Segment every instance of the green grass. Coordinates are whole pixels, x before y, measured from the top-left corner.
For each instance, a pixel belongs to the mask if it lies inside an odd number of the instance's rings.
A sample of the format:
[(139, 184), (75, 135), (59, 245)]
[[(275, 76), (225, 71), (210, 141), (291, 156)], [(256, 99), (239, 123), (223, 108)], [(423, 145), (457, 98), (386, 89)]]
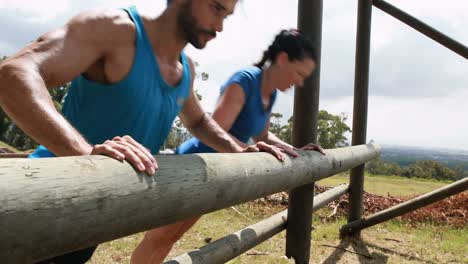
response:
[[(313, 224), (311, 263), (468, 263), (468, 227), (458, 229), (446, 226), (434, 225), (429, 223), (412, 226), (398, 220), (393, 220), (367, 229), (362, 232), (362, 240), (339, 240), (339, 228), (347, 221), (343, 218), (328, 220), (315, 214)], [(200, 221), (176, 244), (169, 256), (173, 257), (198, 248), (206, 244), (205, 240), (209, 238), (213, 241), (259, 221), (285, 209), (279, 206), (267, 207), (251, 202), (234, 207), (238, 212), (230, 208), (211, 213), (202, 217)], [(413, 195), (427, 192), (447, 184), (441, 183), (396, 177), (378, 176), (367, 176), (366, 181), (366, 190), (377, 194), (408, 195)], [(285, 231), (277, 235), (237, 258), (227, 263), (250, 263), (254, 264), (275, 263), (295, 263), (285, 258)], [(129, 263), (131, 253), (142, 237), (141, 233), (100, 245), (90, 263)], [(347, 176), (341, 175), (321, 181), (321, 185), (335, 185), (347, 181)], [(320, 215), (325, 216), (330, 213), (330, 209), (321, 209)], [(346, 252), (345, 249), (356, 253)]]
[[(384, 195), (389, 194), (393, 196), (408, 196), (412, 195), (423, 194), (447, 185), (449, 182), (443, 182), (410, 178), (395, 176), (373, 175), (365, 175), (364, 187), (365, 191), (375, 194)], [(340, 184), (349, 182), (349, 176), (345, 174), (341, 174), (319, 181), (318, 184), (328, 186), (335, 186)]]
[[(311, 263), (430, 263), (468, 263), (468, 258), (464, 254), (468, 249), (468, 228), (458, 229), (449, 227), (426, 224), (415, 228), (398, 221), (391, 221), (366, 229), (362, 234), (362, 240), (354, 241), (340, 240), (338, 229), (347, 221), (343, 218), (337, 219), (330, 222), (319, 219), (315, 217), (313, 223), (314, 227), (312, 245)], [(213, 241), (253, 223), (257, 222), (270, 215), (253, 214), (249, 213), (257, 206), (248, 203), (235, 208), (250, 219), (248, 219), (229, 208), (206, 215), (176, 244), (170, 256), (174, 257), (200, 247), (206, 244), (205, 239), (209, 238)], [(273, 263), (295, 263), (283, 257), (285, 250), (285, 233), (284, 231), (237, 258), (227, 262), (231, 264), (250, 263), (254, 264)], [(100, 245), (91, 262), (92, 263), (129, 263), (131, 252), (141, 238), (142, 234), (132, 236)], [(340, 247), (358, 253), (372, 257), (368, 259), (354, 253), (346, 252), (335, 247)]]

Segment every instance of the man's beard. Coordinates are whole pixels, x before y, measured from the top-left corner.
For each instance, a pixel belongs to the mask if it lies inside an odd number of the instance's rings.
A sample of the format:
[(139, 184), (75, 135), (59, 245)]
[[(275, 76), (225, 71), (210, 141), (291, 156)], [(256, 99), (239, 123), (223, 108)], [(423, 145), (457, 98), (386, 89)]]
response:
[(207, 34), (213, 37), (216, 37), (216, 32), (204, 29), (198, 27), (198, 23), (195, 18), (192, 14), (191, 9), (192, 11), (192, 1), (188, 1), (185, 5), (181, 7), (181, 10), (178, 17), (178, 22), (182, 30), (185, 37), (186, 41), (196, 48), (199, 49), (203, 49), (207, 43), (200, 42), (199, 36), (203, 34)]

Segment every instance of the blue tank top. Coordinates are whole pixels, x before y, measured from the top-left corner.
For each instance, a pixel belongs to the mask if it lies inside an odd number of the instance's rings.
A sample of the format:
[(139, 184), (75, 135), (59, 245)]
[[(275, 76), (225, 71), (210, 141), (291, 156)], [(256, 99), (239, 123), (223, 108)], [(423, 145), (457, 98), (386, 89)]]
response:
[[(67, 120), (92, 144), (99, 144), (116, 136), (130, 135), (138, 142), (150, 150), (153, 154), (157, 153), (170, 131), (175, 118), (181, 110), (190, 92), (191, 82), (190, 66), (184, 53), (180, 56), (183, 67), (183, 75), (180, 82), (174, 87), (166, 83), (162, 77), (152, 48), (144, 28), (143, 23), (135, 7), (125, 9), (135, 24), (136, 30), (136, 46), (133, 64), (129, 74), (120, 82), (113, 84), (102, 84), (90, 80), (81, 75), (72, 81), (70, 89), (65, 98), (62, 111)], [(31, 158), (55, 156), (41, 145), (35, 152), (30, 155)]]
[[(270, 104), (267, 110), (264, 110), (261, 98), (261, 89), (262, 71), (259, 67), (251, 66), (243, 69), (235, 73), (221, 88), (220, 95), (222, 95), (226, 88), (235, 83), (239, 84), (243, 89), (245, 97), (245, 102), (238, 116), (228, 132), (242, 142), (247, 143), (251, 137), (257, 137), (263, 132), (268, 122), (271, 111), (276, 99), (276, 89), (270, 98)], [(193, 137), (179, 146), (176, 151), (177, 154), (217, 152), (215, 150), (204, 144), (197, 139)]]

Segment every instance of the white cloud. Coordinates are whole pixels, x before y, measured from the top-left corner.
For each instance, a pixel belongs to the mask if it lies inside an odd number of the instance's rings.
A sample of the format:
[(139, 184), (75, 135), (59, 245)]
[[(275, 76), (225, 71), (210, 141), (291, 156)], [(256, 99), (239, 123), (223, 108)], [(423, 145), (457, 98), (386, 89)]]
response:
[[(374, 8), (372, 22), (371, 72), (368, 128), (368, 138), (381, 143), (457, 147), (468, 149), (468, 137), (464, 136), (468, 130), (464, 117), (467, 112), (468, 90), (468, 63), (459, 56), (447, 50), (404, 24)], [(200, 63), (199, 71), (206, 71), (211, 75), (208, 82), (197, 81), (196, 85), (203, 96), (203, 103), (208, 111), (212, 111), (222, 83), (235, 71), (258, 60), (279, 29), (296, 27), (297, 9), (297, 0), (250, 0), (239, 2), (235, 14), (225, 22), (224, 31), (202, 51), (188, 47), (186, 52)], [(352, 120), (352, 98), (354, 83), (354, 65), (357, 1), (341, 0), (326, 0), (324, 4), (322, 47), (321, 95), (320, 108), (336, 114), (343, 112), (349, 116), (349, 125)], [(4, 14), (17, 14), (0, 21), (9, 25), (3, 27), (0, 43), (0, 55), (10, 54), (45, 31), (59, 26), (78, 12), (95, 7), (123, 7), (135, 4), (141, 10), (159, 13), (164, 9), (167, 0), (104, 0), (60, 1), (0, 0), (0, 11)], [(468, 2), (464, 0), (439, 1), (413, 0), (387, 0), (392, 4), (413, 15), (464, 44), (468, 43), (467, 18)], [(275, 112), (282, 112), (286, 121), (293, 112), (293, 98), (291, 94), (279, 94)]]
[[(386, 0), (391, 4), (417, 18), (425, 23), (457, 40), (462, 43), (468, 43), (468, 36), (465, 29), (468, 22), (468, 16), (466, 16), (466, 12), (468, 9), (468, 2), (465, 0), (451, 0), (450, 2), (440, 1), (435, 1), (415, 0), (411, 1), (403, 0)], [(407, 30), (414, 34), (420, 34), (413, 29), (383, 12), (378, 8), (374, 8), (374, 17), (378, 23), (385, 20), (392, 32), (395, 33), (395, 29), (400, 30)], [(394, 19), (395, 23), (389, 21)]]
[[(368, 125), (367, 140), (374, 140), (378, 143), (417, 146), (444, 147), (463, 149), (468, 149), (468, 137), (465, 135), (468, 130), (468, 123), (464, 121), (466, 113), (468, 113), (468, 90), (460, 93), (438, 98), (410, 98), (372, 96), (369, 98), (368, 117)], [(324, 100), (321, 107), (335, 114), (346, 113), (348, 117), (347, 124), (352, 128), (353, 101), (352, 97)]]
[(7, 12), (11, 15), (12, 13), (16, 15), (23, 20), (33, 23), (44, 23), (53, 19), (69, 11), (71, 0), (60, 0), (62, 1), (48, 0), (35, 1), (25, 0), (0, 0), (0, 10), (2, 13)]

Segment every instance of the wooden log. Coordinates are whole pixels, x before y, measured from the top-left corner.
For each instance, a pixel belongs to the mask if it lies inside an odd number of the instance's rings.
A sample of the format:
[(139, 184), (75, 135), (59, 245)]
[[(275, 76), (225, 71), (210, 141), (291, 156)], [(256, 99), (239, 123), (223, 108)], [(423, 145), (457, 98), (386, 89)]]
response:
[[(225, 263), (284, 230), (288, 219), (287, 209), (266, 219), (227, 236), (217, 240), (198, 249), (179, 256), (171, 260), (163, 263), (166, 264), (212, 264)], [(348, 185), (340, 185), (314, 197), (313, 211), (316, 211), (346, 193), (348, 189)]]
[(264, 153), (173, 155), (158, 156), (159, 169), (156, 175), (151, 177), (138, 173), (126, 162), (121, 162), (102, 156), (67, 157), (36, 159), (0, 159), (0, 258), (5, 263), (29, 263), (94, 245), (167, 224), (220, 209), (306, 184), (346, 170), (377, 157), (380, 152), (380, 146), (370, 144), (329, 150), (325, 157), (316, 152), (300, 152), (301, 156), (297, 158), (289, 158), (284, 162), (279, 162), (271, 155)]
[(402, 203), (386, 209), (372, 215), (349, 223), (341, 227), (340, 233), (342, 237), (386, 221), (404, 214), (418, 209), (461, 192), (468, 190), (468, 177), (450, 184)]
[(0, 159), (9, 158), (27, 158), (29, 154), (30, 153), (0, 153)]

